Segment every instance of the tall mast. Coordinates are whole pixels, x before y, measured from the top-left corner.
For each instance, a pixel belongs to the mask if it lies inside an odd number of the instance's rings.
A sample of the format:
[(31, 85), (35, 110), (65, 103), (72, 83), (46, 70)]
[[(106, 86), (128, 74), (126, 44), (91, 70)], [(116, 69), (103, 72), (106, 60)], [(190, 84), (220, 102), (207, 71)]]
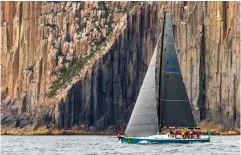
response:
[(158, 89), (159, 87), (158, 93), (159, 97), (158, 98), (158, 107), (157, 105), (158, 109), (157, 111), (158, 113), (158, 121), (159, 131), (162, 129), (159, 127), (163, 126), (161, 125), (162, 119), (160, 116), (161, 112), (161, 95), (160, 97), (161, 93), (161, 79), (162, 63), (162, 59), (163, 49), (162, 51), (163, 46), (165, 27), (165, 14), (164, 12), (164, 17), (162, 27), (162, 37), (161, 39), (162, 43), (161, 41), (162, 46), (160, 52), (160, 56), (159, 61), (160, 59), (159, 66), (159, 85)]

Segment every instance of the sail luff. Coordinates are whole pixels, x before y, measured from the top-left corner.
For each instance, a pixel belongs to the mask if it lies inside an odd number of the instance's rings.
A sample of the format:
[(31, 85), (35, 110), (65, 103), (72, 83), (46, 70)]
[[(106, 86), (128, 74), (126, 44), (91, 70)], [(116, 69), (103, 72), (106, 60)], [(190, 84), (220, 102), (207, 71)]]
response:
[(156, 63), (157, 49), (160, 37), (159, 35), (159, 37), (149, 65), (143, 82), (138, 96), (132, 113), (127, 127), (125, 133), (127, 136), (136, 137), (145, 136), (149, 136), (157, 134), (159, 130), (158, 121), (157, 110), (156, 99), (155, 78)]

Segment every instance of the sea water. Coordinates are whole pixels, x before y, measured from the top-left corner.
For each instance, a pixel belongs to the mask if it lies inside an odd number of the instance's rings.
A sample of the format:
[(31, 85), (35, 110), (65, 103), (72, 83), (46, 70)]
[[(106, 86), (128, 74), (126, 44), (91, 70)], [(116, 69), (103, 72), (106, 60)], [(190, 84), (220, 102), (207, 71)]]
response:
[(113, 136), (80, 136), (76, 135), (72, 136), (7, 136), (3, 135), (5, 136), (1, 136), (1, 154), (4, 155), (110, 155), (108, 154), (125, 155), (129, 154), (132, 155), (166, 155), (170, 154), (181, 155), (193, 154), (198, 155), (212, 155), (216, 154), (223, 155), (240, 155), (240, 136), (211, 136), (211, 142), (205, 143), (181, 144), (145, 144), (147, 145), (139, 144), (123, 144), (119, 143), (117, 139)]

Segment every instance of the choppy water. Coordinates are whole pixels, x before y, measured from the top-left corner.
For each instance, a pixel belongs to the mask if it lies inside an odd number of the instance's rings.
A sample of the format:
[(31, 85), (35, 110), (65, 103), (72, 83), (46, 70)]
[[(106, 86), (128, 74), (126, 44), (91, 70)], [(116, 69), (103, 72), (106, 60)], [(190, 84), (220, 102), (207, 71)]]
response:
[(204, 155), (219, 154), (240, 155), (240, 136), (212, 136), (210, 143), (181, 144), (156, 144), (146, 145), (122, 144), (117, 141), (117, 139), (112, 136), (1, 136), (1, 154), (4, 155), (36, 155), (34, 154), (41, 155), (73, 155), (71, 154), (80, 155), (102, 155), (115, 154), (119, 155), (123, 154), (140, 155), (152, 155), (165, 154), (163, 155), (171, 154), (182, 155), (193, 154)]

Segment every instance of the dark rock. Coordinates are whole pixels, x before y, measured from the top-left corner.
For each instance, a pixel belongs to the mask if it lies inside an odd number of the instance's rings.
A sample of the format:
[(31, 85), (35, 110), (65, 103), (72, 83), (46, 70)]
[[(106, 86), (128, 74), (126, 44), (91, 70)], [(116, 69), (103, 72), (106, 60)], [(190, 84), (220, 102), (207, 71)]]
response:
[(11, 96), (9, 96), (3, 100), (2, 103), (4, 105), (8, 106), (11, 102)]
[(91, 125), (88, 129), (91, 131), (96, 131), (96, 129), (92, 126)]
[(18, 125), (21, 129), (22, 128), (29, 124), (29, 120), (30, 122), (29, 118), (31, 114), (29, 113), (24, 113), (19, 117), (18, 121)]
[(79, 130), (80, 128), (80, 126), (76, 125), (75, 125), (71, 128), (74, 130)]
[(31, 114), (29, 113), (24, 113), (18, 118), (21, 120), (28, 120)]
[(82, 124), (78, 126), (80, 127), (78, 128), (82, 129), (86, 129), (86, 128), (85, 124)]
[(21, 95), (20, 99), (16, 101), (16, 105), (17, 104), (19, 108), (18, 109), (18, 114), (20, 115), (25, 112), (27, 111), (27, 101), (26, 97), (27, 99), (27, 94), (25, 93)]
[(9, 104), (9, 111), (10, 111), (12, 115), (17, 115), (18, 111), (18, 107), (19, 109), (18, 105), (16, 105), (13, 103), (12, 102), (10, 106)]
[(18, 127), (19, 122), (16, 116), (10, 115), (8, 115), (3, 121), (2, 119), (2, 124), (4, 124), (8, 127), (11, 128)]
[(115, 131), (115, 127), (114, 126), (110, 126), (106, 129), (109, 131)]
[(33, 128), (31, 129), (36, 130), (41, 126), (41, 122), (40, 119), (35, 119), (33, 122)]
[(27, 124), (28, 126), (28, 120), (23, 120), (19, 121), (19, 124), (18, 124), (20, 128), (22, 128), (26, 126)]
[(97, 122), (96, 125), (96, 129), (99, 130), (105, 130), (107, 126), (107, 121), (106, 116), (101, 117)]
[(51, 123), (51, 128), (54, 129), (59, 129), (59, 125), (54, 123)]

